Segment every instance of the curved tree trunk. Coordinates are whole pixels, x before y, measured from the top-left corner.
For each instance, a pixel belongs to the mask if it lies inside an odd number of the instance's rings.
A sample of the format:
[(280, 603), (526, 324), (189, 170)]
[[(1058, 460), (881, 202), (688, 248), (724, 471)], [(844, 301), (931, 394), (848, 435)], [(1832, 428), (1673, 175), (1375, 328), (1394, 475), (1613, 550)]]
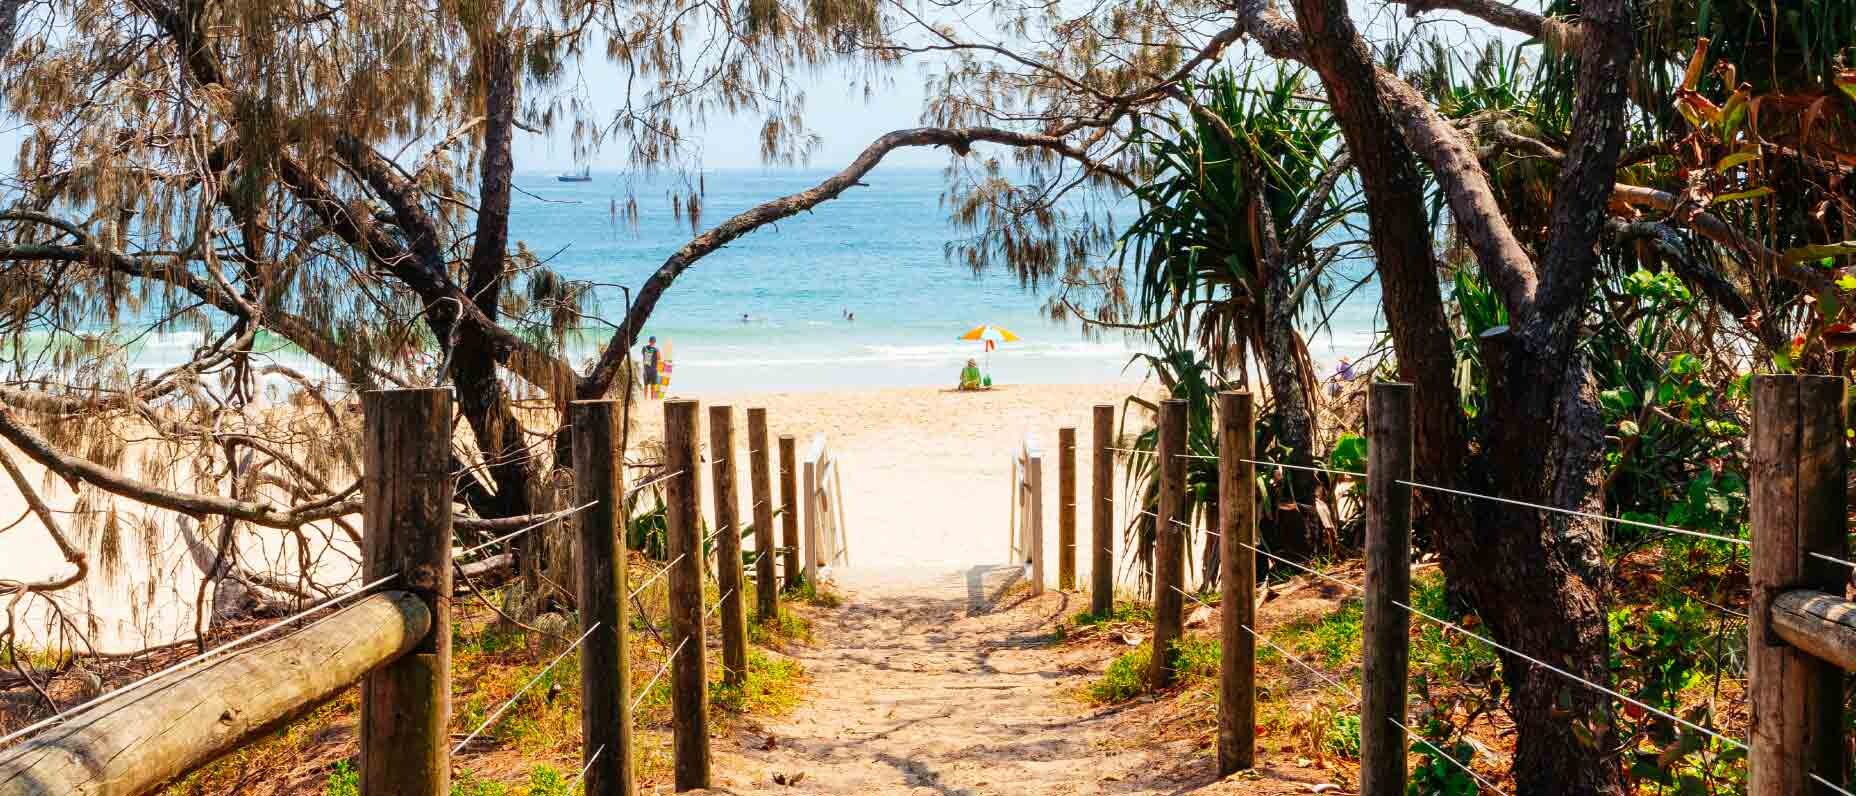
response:
[[(1589, 208), (1587, 177), (1617, 157), (1616, 112), (1602, 113), (1606, 97), (1583, 93), (1575, 120), (1586, 165), (1568, 168), (1556, 194), (1555, 229), (1571, 239), (1555, 241), (1548, 259), (1550, 282), (1536, 289), (1532, 263), (1501, 247), (1479, 247), (1479, 264), (1504, 293), (1512, 315), (1529, 321), (1517, 334), (1500, 334), (1485, 345), (1485, 364), (1493, 375), (1484, 431), (1508, 436), (1482, 439), (1486, 461), (1467, 469), (1467, 432), (1450, 379), (1455, 359), (1442, 309), (1430, 225), (1422, 209), (1423, 180), (1394, 110), (1400, 99), (1386, 94), (1375, 64), (1340, 0), (1295, 0), (1306, 57), (1322, 78), (1367, 196), (1371, 237), (1385, 289), (1385, 304), (1402, 374), (1417, 385), (1417, 476), (1458, 484), (1469, 471), (1486, 473), (1486, 481), (1466, 484), (1480, 491), (1563, 506), (1590, 506), (1597, 498), (1596, 481), (1603, 450), (1590, 385), (1572, 343), (1595, 257), (1592, 239), (1577, 240), (1587, 228), (1594, 236), (1602, 224), (1577, 216)], [(1473, 599), (1496, 638), (1599, 683), (1608, 681), (1603, 596), (1590, 569), (1595, 529), (1558, 516), (1479, 500), (1475, 506), (1429, 496), (1446, 575)], [(1604, 753), (1613, 739), (1607, 723), (1594, 726), (1596, 750), (1580, 743), (1567, 719), (1553, 709), (1563, 694), (1580, 718), (1606, 708), (1601, 695), (1524, 662), (1504, 659), (1518, 735), (1515, 773), (1521, 794), (1616, 794), (1624, 788), (1617, 759)], [(1459, 194), (1487, 184), (1478, 174), (1440, 175)], [(1620, 14), (1618, 3), (1598, 2), (1600, 17)]]
[[(1294, 324), (1294, 308), (1288, 304), (1289, 278), (1271, 278), (1264, 321), (1264, 345), (1261, 350), (1272, 401), (1276, 439), (1283, 452), (1270, 458), (1299, 467), (1314, 466), (1315, 423), (1307, 389), (1308, 378)], [(1288, 485), (1288, 494), (1278, 495), (1273, 508), (1275, 532), (1262, 537), (1289, 557), (1305, 559), (1332, 553), (1337, 545), (1335, 529), (1329, 526), (1318, 507), (1325, 498), (1325, 487), (1313, 471), (1280, 467), (1281, 483)]]
[[(1466, 531), (1438, 535), (1445, 568), (1501, 642), (1594, 682), (1607, 683), (1609, 641), (1604, 597), (1603, 528), (1595, 521), (1489, 501), (1476, 501), (1469, 507), (1473, 523)], [(1540, 358), (1499, 354), (1499, 349), (1520, 342), (1503, 333), (1483, 339), (1484, 365), (1490, 364), (1490, 404), (1482, 420), (1484, 453), (1472, 470), (1488, 473), (1486, 483), (1470, 485), (1478, 491), (1596, 513), (1602, 512), (1603, 428), (1591, 375), (1577, 356), (1557, 374)], [(1520, 737), (1513, 768), (1520, 794), (1592, 794), (1621, 792), (1621, 769), (1607, 750), (1613, 744), (1610, 697), (1511, 655), (1500, 656)]]
[[(1295, 466), (1280, 469), (1281, 483), (1288, 485), (1287, 494), (1277, 495), (1270, 513), (1275, 516), (1274, 533), (1259, 528), (1260, 538), (1291, 558), (1306, 559), (1331, 552), (1336, 548), (1335, 530), (1325, 523), (1317, 505), (1325, 498), (1323, 485), (1308, 468), (1314, 464), (1315, 425), (1311, 397), (1306, 389), (1311, 379), (1295, 327), (1294, 276), (1288, 265), (1299, 252), (1284, 252), (1275, 234), (1275, 221), (1267, 203), (1260, 194), (1252, 197), (1251, 206), (1261, 250), (1265, 281), (1260, 354), (1271, 395), (1277, 443), (1285, 450), (1282, 455), (1269, 457)], [(1252, 185), (1263, 185), (1263, 172), (1252, 163)]]

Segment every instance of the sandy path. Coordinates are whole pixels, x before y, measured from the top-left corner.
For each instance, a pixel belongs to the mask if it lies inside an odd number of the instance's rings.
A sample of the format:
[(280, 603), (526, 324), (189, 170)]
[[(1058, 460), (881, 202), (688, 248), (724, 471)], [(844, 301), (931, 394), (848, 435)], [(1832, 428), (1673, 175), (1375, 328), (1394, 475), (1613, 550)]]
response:
[[(1056, 493), (1056, 434), (1061, 425), (1079, 427), (1079, 489), (1087, 490), (1091, 406), (1098, 403), (1119, 405), (1135, 387), (1114, 385), (1016, 385), (984, 393), (960, 393), (928, 387), (818, 393), (702, 393), (683, 395), (703, 403), (701, 441), (708, 442), (707, 407), (725, 403), (736, 408), (737, 456), (746, 458), (746, 407), (766, 407), (773, 435), (794, 434), (801, 459), (815, 435), (825, 435), (841, 464), (852, 566), (882, 570), (948, 571), (977, 564), (1002, 563), (1006, 558), (1010, 497), (1009, 459), (1029, 432), (1047, 452), (1045, 522), (1049, 580), (1055, 581)], [(654, 401), (640, 406), (636, 415), (642, 439), (661, 438), (663, 409)], [(705, 513), (713, 510), (709, 467), (702, 470)], [(1090, 555), (1079, 554), (1078, 578), (1087, 578)], [(739, 490), (744, 517), (751, 503), (745, 479)]]
[[(1171, 793), (1183, 790), (1177, 776), (1205, 784), (1205, 771), (1166, 771), (1167, 765), (1203, 756), (1186, 749), (1129, 748), (1113, 739), (1117, 710), (1096, 711), (1081, 704), (1070, 694), (1090, 673), (1050, 644), (1055, 621), (1084, 607), (1084, 595), (1052, 593), (1030, 600), (1023, 589), (1009, 591), (1018, 571), (994, 567), (975, 567), (930, 578), (871, 571), (846, 572), (845, 604), (815, 616), (818, 644), (798, 654), (813, 679), (811, 699), (798, 712), (757, 732), (717, 742), (717, 791), (736, 793), (1027, 794)], [(796, 785), (780, 787), (775, 774), (788, 782), (803, 773)]]

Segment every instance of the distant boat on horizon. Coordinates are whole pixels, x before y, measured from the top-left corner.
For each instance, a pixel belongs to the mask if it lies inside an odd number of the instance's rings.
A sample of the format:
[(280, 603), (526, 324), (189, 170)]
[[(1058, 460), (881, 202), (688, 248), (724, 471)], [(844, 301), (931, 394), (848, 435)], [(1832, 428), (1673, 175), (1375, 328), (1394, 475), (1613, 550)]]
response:
[(557, 180), (561, 182), (591, 182), (590, 168), (583, 166), (581, 170), (576, 173), (570, 172), (557, 175)]

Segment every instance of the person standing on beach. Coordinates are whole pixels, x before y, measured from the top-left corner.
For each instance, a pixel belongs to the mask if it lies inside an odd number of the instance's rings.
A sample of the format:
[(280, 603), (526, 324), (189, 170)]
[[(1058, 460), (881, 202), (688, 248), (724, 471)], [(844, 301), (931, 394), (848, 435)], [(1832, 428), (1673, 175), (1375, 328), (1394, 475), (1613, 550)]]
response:
[(647, 397), (654, 398), (660, 397), (658, 393), (659, 375), (659, 350), (656, 345), (656, 336), (651, 336), (641, 352), (643, 371), (642, 375), (643, 383), (646, 388)]

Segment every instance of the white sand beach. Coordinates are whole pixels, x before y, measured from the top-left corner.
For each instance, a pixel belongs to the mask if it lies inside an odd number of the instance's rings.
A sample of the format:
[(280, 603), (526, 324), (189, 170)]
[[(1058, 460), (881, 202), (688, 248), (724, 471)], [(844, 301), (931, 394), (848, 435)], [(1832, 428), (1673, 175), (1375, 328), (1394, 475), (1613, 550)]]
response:
[[(795, 435), (802, 457), (815, 435), (824, 434), (841, 466), (850, 563), (833, 574), (864, 583), (939, 578), (960, 567), (1007, 562), (1010, 458), (1029, 433), (1046, 451), (1045, 527), (1048, 582), (1055, 584), (1057, 532), (1057, 429), (1068, 424), (1079, 428), (1079, 495), (1088, 495), (1090, 412), (1097, 403), (1121, 405), (1138, 384), (1013, 385), (974, 394), (935, 388), (862, 389), (796, 392), (695, 392), (674, 396), (736, 407), (743, 517), (751, 515), (751, 493), (747, 482), (745, 409), (765, 406), (772, 435)], [(187, 543), (193, 520), (117, 499), (122, 523), (160, 522), (160, 533), (123, 532), (110, 544), (133, 545), (114, 558), (103, 555), (106, 533), (72, 534), (87, 546), (93, 574), (82, 583), (56, 596), (68, 616), (101, 651), (120, 652), (191, 638), (203, 561), (200, 546)], [(18, 493), (0, 488), (0, 521), (13, 524), (0, 535), (0, 578), (41, 579), (70, 568)], [(262, 531), (241, 553), (251, 568), (287, 572), (295, 553), (285, 555), (281, 532)], [(321, 580), (335, 584), (353, 575), (352, 551), (338, 533), (338, 545), (318, 556)], [(45, 479), (43, 470), (11, 449), (55, 510), (71, 510), (76, 499), (59, 479)], [(53, 619), (37, 599), (20, 607), (22, 641), (43, 644)], [(661, 438), (662, 403), (645, 399), (636, 408), (634, 445)], [(1078, 583), (1086, 583), (1090, 560), (1088, 511), (1079, 506)], [(713, 489), (704, 468), (704, 513), (713, 512)], [(107, 557), (121, 561), (111, 570), (98, 565)], [(705, 407), (701, 439), (708, 439)]]
[[(1063, 425), (1078, 428), (1079, 494), (1088, 494), (1090, 415), (1095, 404), (1122, 405), (1138, 384), (1006, 386), (983, 393), (924, 388), (778, 393), (698, 393), (675, 396), (737, 408), (737, 454), (746, 462), (746, 408), (760, 406), (768, 410), (770, 434), (796, 436), (802, 458), (814, 435), (824, 434), (843, 470), (844, 505), (852, 566), (857, 573), (895, 578), (938, 575), (964, 565), (1005, 563), (1010, 512), (1010, 459), (1029, 433), (1046, 454), (1045, 523), (1048, 579), (1055, 582), (1057, 531), (1057, 433)], [(658, 402), (647, 402), (638, 409), (638, 431), (649, 440), (661, 437), (663, 415)], [(1088, 570), (1088, 514), (1079, 506), (1079, 580)], [(712, 493), (704, 472), (705, 511), (712, 510)], [(750, 505), (744, 466), (742, 492), (744, 517)]]

